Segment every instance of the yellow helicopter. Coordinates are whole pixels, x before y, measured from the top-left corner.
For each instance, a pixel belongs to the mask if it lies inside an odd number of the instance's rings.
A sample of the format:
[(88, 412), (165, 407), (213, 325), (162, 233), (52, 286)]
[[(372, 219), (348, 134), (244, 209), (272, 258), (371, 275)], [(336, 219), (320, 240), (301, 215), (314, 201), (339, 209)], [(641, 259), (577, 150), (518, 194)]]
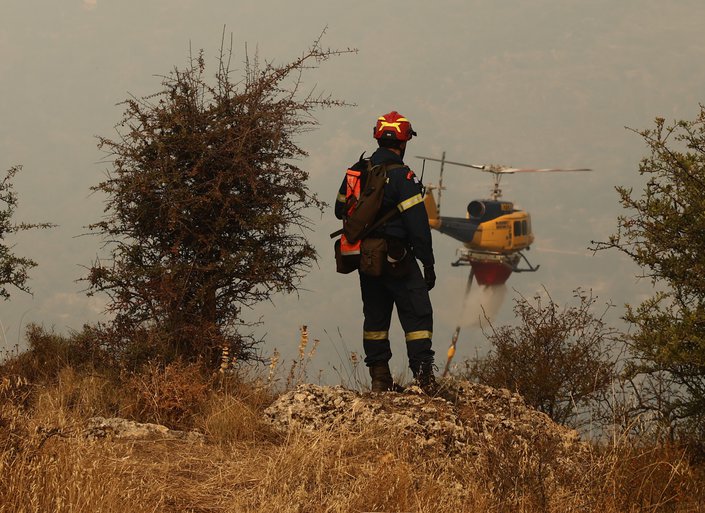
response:
[[(458, 250), (459, 258), (450, 265), (457, 266), (469, 265), (471, 267), (465, 293), (466, 300), (475, 277), (479, 285), (491, 286), (504, 284), (512, 272), (536, 272), (540, 265), (532, 266), (522, 251), (529, 249), (534, 240), (530, 214), (525, 211), (514, 209), (514, 202), (501, 200), (502, 194), (500, 183), (503, 175), (519, 173), (554, 172), (571, 172), (592, 171), (586, 168), (576, 169), (544, 168), (518, 168), (493, 165), (480, 165), (455, 162), (446, 160), (444, 151), (441, 159), (419, 156), (425, 166), (426, 160), (440, 162), (439, 185), (427, 185), (424, 200), (430, 227), (463, 243), (462, 247)], [(448, 217), (440, 215), (441, 199), (443, 188), (443, 173), (445, 164), (466, 167), (494, 174), (493, 188), (489, 199), (473, 200), (468, 204), (465, 217)], [(448, 352), (443, 376), (447, 375), (455, 352), (460, 330), (460, 325), (455, 330)], [(438, 190), (438, 202), (434, 199), (433, 190)], [(527, 267), (520, 267), (522, 260)]]
[[(452, 266), (471, 265), (469, 286), (474, 275), (479, 285), (499, 285), (505, 283), (512, 272), (535, 272), (540, 266), (532, 266), (522, 251), (529, 249), (534, 240), (530, 214), (525, 211), (514, 209), (514, 202), (501, 200), (502, 194), (500, 183), (503, 175), (518, 173), (591, 171), (590, 169), (530, 168), (518, 168), (493, 165), (481, 165), (456, 162), (446, 160), (444, 151), (441, 159), (421, 156), (415, 157), (424, 160), (440, 162), (440, 174), (438, 186), (428, 184), (424, 200), (431, 227), (463, 243), (463, 247), (458, 250), (459, 256)], [(443, 188), (443, 172), (445, 164), (467, 167), (494, 174), (494, 182), (490, 199), (472, 200), (468, 205), (465, 217), (448, 217), (440, 215), (441, 197)], [(434, 199), (433, 190), (438, 190), (438, 202)], [(520, 267), (522, 260), (527, 267)]]

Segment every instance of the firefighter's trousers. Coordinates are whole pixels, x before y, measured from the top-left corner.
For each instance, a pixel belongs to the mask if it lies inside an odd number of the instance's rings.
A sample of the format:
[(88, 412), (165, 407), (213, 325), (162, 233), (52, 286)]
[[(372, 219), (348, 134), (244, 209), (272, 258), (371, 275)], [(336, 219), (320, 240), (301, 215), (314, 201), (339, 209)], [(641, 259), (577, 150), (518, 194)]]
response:
[(392, 355), (389, 338), (389, 331), (393, 307), (396, 305), (398, 317), (405, 333), (409, 365), (415, 376), (421, 365), (426, 362), (433, 362), (434, 353), (431, 340), (433, 327), (432, 308), (427, 287), (417, 263), (413, 262), (411, 274), (401, 279), (388, 276), (373, 277), (360, 273), (360, 281), (363, 304), (364, 322), (363, 345), (366, 357), (365, 362), (367, 366), (388, 362)]

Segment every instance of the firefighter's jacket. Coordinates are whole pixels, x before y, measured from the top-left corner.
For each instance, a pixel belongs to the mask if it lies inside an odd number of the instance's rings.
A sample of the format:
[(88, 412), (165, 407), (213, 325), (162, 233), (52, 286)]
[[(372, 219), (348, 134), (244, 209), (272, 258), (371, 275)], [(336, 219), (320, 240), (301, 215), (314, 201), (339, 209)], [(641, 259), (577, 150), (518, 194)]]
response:
[[(388, 170), (388, 181), (385, 186), (382, 206), (377, 218), (381, 217), (387, 212), (393, 209), (401, 210), (401, 215), (395, 217), (375, 231), (387, 237), (395, 237), (408, 243), (412, 249), (414, 255), (425, 266), (434, 265), (431, 234), (427, 214), (423, 203), (422, 186), (412, 171), (407, 166)], [(404, 166), (402, 158), (394, 152), (385, 148), (378, 148), (370, 158), (373, 166), (388, 163), (396, 163)], [(345, 177), (340, 187), (335, 205), (335, 214), (338, 219), (342, 219), (345, 212), (345, 205), (347, 194), (347, 181)]]

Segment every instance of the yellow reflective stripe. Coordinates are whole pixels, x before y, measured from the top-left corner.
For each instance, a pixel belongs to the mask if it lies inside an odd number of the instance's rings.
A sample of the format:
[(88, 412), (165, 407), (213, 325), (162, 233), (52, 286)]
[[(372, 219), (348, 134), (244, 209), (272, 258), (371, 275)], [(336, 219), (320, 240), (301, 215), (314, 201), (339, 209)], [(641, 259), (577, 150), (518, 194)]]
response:
[(410, 332), (406, 333), (406, 342), (410, 341), (424, 339), (432, 339), (432, 332), (427, 330), (424, 331), (418, 331)]
[(368, 340), (384, 340), (388, 339), (388, 331), (363, 331), (363, 339)]
[(346, 202), (347, 197), (346, 196), (345, 194), (339, 193), (337, 196), (337, 201), (342, 203)]
[(421, 193), (416, 195), (403, 201), (397, 205), (398, 211), (402, 212), (418, 204), (423, 202), (423, 197)]

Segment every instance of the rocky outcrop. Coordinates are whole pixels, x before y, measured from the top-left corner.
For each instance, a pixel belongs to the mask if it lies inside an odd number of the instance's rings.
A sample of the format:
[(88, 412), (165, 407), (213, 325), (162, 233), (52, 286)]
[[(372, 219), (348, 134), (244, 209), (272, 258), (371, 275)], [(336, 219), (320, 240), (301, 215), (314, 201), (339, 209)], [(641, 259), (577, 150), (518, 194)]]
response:
[(583, 449), (577, 432), (554, 422), (546, 415), (527, 406), (522, 397), (507, 390), (501, 390), (465, 381), (445, 382), (442, 397), (428, 397), (414, 386), (401, 393), (363, 394), (340, 387), (330, 387), (304, 384), (278, 398), (265, 412), (265, 416), (272, 425), (284, 431), (295, 427), (310, 431), (345, 428), (354, 430), (363, 427), (377, 426), (381, 429), (401, 430), (405, 436), (420, 447), (433, 447), (451, 452), (474, 454), (480, 446), (497, 445), (519, 448), (524, 452), (549, 448), (557, 459), (568, 457)]
[(421, 393), (420, 389), (412, 389), (405, 393), (363, 394), (338, 386), (330, 387), (305, 384), (279, 397), (265, 412), (265, 416), (275, 427), (285, 430), (293, 426), (297, 426), (310, 431), (339, 427), (354, 430), (358, 427), (376, 426), (383, 429), (400, 429), (413, 436), (418, 444), (425, 445), (440, 445), (462, 449), (466, 445), (467, 431), (451, 404), (440, 398), (431, 399)]
[(204, 435), (194, 431), (180, 431), (170, 429), (163, 425), (148, 423), (141, 423), (121, 418), (113, 418), (93, 417), (88, 420), (88, 424), (86, 428), (83, 432), (83, 437), (92, 440), (107, 438), (118, 439), (173, 439), (191, 441), (204, 441)]

